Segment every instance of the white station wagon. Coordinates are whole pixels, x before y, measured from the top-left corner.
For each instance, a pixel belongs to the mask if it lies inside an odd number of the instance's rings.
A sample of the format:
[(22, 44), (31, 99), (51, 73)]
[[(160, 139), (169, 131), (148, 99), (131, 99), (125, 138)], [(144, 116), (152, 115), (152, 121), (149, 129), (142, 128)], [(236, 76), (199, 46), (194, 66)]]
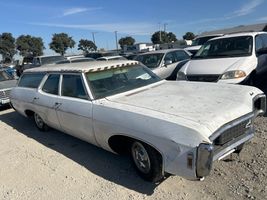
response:
[(163, 178), (165, 173), (174, 174), (188, 179), (195, 180), (203, 178), (210, 173), (213, 161), (223, 158), (231, 153), (240, 151), (245, 143), (254, 136), (253, 122), (255, 117), (265, 112), (266, 97), (259, 89), (247, 86), (231, 85), (220, 85), (208, 83), (178, 82), (172, 82), (160, 79), (145, 66), (135, 61), (109, 61), (107, 62), (94, 62), (70, 64), (35, 68), (25, 71), (19, 81), (18, 86), (11, 91), (11, 101), (15, 110), (27, 117), (33, 117), (38, 129), (47, 130), (49, 126), (86, 141), (109, 151), (120, 154), (127, 153), (132, 157), (134, 165), (139, 173), (145, 180), (157, 182)]

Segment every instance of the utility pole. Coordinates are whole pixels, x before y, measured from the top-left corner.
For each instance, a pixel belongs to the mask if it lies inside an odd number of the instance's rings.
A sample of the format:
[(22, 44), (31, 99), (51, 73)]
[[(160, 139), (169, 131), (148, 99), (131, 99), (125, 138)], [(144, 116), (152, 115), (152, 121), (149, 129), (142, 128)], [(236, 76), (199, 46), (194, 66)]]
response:
[(116, 49), (118, 53), (118, 44), (117, 35), (118, 31), (113, 32), (115, 33)]
[(168, 24), (166, 23), (164, 23), (164, 32), (166, 32), (166, 28)]
[(95, 34), (98, 32), (92, 32), (92, 36), (94, 44), (96, 45), (95, 38)]
[(159, 37), (160, 40), (160, 44), (162, 40), (161, 33), (161, 23), (159, 21), (159, 33), (160, 39)]

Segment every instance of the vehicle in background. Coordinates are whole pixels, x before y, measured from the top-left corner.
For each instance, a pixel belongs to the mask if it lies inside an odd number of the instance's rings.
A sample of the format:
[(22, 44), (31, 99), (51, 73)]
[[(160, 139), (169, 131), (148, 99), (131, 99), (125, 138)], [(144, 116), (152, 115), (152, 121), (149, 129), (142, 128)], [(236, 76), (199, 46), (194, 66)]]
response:
[(204, 44), (209, 40), (213, 38), (223, 36), (223, 34), (215, 34), (213, 35), (199, 36), (195, 38), (192, 42), (192, 45), (188, 47), (187, 47), (184, 49), (188, 51), (194, 56), (197, 52), (202, 46)]
[[(55, 55), (51, 56), (37, 56), (32, 58), (32, 62), (28, 62), (24, 62), (24, 59), (21, 66), (17, 66), (17, 75), (20, 76), (23, 72), (25, 70), (31, 68), (39, 67), (43, 65), (55, 64), (55, 63), (67, 59), (63, 56)], [(28, 57), (27, 60), (28, 61)]]
[(87, 53), (85, 56), (85, 57), (89, 57), (95, 59), (102, 57), (109, 56), (118, 56), (118, 53), (116, 52), (90, 52), (92, 53)]
[(138, 56), (134, 59), (141, 62), (149, 68), (156, 74), (163, 79), (166, 79), (175, 80), (176, 78), (177, 73), (182, 66), (191, 58), (191, 53), (183, 49), (168, 49), (164, 50), (160, 50), (151, 52), (143, 53)]
[(130, 156), (137, 171), (145, 180), (158, 182), (163, 178), (165, 173), (177, 175), (192, 180), (198, 180), (208, 176), (211, 170), (213, 161), (222, 159), (233, 152), (239, 153), (246, 142), (253, 138), (255, 130), (253, 126), (255, 118), (259, 115), (263, 115), (266, 109), (266, 98), (262, 91), (254, 87), (225, 84), (219, 84), (184, 82), (162, 80), (143, 65), (136, 61), (109, 61), (105, 62), (92, 62), (34, 68), (25, 71), (20, 79), (18, 86), (12, 89), (11, 96), (11, 102), (16, 111), (27, 117), (32, 117), (38, 129), (43, 131), (47, 130), (49, 126), (98, 146), (109, 151)]
[(83, 55), (69, 55), (64, 57), (68, 60), (71, 60), (77, 58), (85, 58), (85, 56)]
[(244, 33), (238, 33), (226, 35), (221, 37), (212, 39), (205, 43), (193, 58), (183, 66), (177, 75), (177, 80), (198, 81), (211, 82), (240, 84), (257, 85), (262, 80), (266, 79), (267, 69), (267, 32), (246, 32)]
[(131, 60), (136, 60), (137, 56), (143, 53), (133, 53), (135, 54), (130, 54), (126, 56), (125, 55), (126, 59)]
[(18, 79), (16, 71), (16, 67), (12, 64), (8, 64), (8, 65), (5, 64), (0, 66), (0, 70), (1, 70), (5, 71), (8, 75), (16, 79), (17, 77)]
[(0, 107), (6, 105), (10, 103), (10, 93), (12, 88), (16, 86), (17, 82), (14, 78), (10, 76), (2, 69), (0, 69)]
[(86, 62), (95, 61), (95, 59), (91, 58), (80, 57), (77, 57), (73, 58), (68, 58), (68, 59), (56, 62), (55, 64), (62, 64), (71, 63)]
[(104, 61), (119, 60), (127, 60), (125, 57), (121, 56), (104, 56), (106, 57), (102, 57), (95, 59), (98, 61)]

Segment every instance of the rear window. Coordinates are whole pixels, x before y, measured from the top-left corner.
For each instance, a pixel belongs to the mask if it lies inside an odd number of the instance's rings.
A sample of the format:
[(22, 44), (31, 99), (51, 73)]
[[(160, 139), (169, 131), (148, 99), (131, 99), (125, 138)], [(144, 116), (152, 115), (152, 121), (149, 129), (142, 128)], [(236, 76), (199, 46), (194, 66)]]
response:
[(45, 74), (46, 73), (32, 73), (28, 74), (23, 74), (23, 75), (20, 79), (19, 83), (18, 84), (19, 87), (36, 88), (38, 88), (39, 85)]

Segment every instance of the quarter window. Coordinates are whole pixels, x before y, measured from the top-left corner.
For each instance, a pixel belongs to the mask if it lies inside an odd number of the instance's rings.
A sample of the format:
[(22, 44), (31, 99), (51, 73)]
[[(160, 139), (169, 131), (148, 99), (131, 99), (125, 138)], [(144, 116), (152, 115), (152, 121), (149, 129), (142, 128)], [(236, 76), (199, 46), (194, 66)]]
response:
[(23, 75), (20, 80), (18, 84), (19, 87), (36, 88), (38, 88), (38, 87), (45, 74), (43, 73), (30, 73), (28, 74), (23, 74)]
[(63, 75), (62, 86), (62, 94), (60, 95), (64, 96), (77, 98), (84, 99), (88, 99), (88, 97), (85, 91), (83, 83), (80, 75)]
[(42, 89), (43, 91), (47, 93), (52, 94), (58, 95), (58, 88), (60, 75), (58, 74), (51, 74), (47, 79)]

